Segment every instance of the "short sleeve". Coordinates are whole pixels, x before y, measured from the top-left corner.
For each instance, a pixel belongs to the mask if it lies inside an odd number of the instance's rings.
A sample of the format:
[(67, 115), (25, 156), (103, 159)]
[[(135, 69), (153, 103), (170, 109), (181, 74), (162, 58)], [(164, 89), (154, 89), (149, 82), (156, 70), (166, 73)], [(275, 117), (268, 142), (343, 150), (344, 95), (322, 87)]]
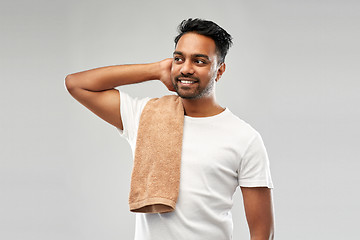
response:
[(244, 154), (241, 160), (240, 165), (238, 171), (238, 181), (240, 187), (264, 187), (273, 188), (273, 185), (270, 172), (269, 159), (262, 139), (259, 133), (256, 132), (255, 136), (254, 136)]
[(127, 93), (120, 91), (119, 90), (120, 96), (120, 112), (123, 125), (123, 130), (119, 129), (121, 128), (117, 128), (119, 131), (121, 136), (123, 137), (131, 143), (136, 139), (137, 131), (141, 114), (146, 104), (150, 98), (142, 98), (140, 99), (131, 97)]

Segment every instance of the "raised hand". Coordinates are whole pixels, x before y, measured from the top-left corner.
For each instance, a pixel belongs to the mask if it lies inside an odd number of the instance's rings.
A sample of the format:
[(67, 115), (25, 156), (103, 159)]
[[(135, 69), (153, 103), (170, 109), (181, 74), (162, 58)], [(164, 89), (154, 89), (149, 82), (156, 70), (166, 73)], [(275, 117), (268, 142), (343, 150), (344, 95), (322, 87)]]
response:
[(168, 58), (159, 62), (160, 66), (160, 81), (171, 91), (175, 91), (175, 90), (172, 83), (170, 75), (172, 66), (173, 59), (172, 58)]

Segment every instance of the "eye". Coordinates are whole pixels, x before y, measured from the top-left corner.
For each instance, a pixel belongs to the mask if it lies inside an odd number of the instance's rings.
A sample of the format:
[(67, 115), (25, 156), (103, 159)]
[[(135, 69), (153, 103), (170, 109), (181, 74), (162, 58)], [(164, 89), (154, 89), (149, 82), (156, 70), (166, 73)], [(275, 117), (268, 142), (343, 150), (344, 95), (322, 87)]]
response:
[(175, 55), (174, 60), (175, 63), (179, 63), (183, 62), (183, 59), (180, 57), (176, 57)]
[(205, 61), (201, 59), (196, 59), (194, 62), (197, 64), (206, 64), (206, 61)]

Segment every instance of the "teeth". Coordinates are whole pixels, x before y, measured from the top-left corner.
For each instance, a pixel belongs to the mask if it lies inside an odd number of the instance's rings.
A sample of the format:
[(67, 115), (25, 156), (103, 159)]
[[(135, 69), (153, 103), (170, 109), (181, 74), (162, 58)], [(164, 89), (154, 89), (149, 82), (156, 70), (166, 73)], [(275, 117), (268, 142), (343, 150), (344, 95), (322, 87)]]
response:
[(193, 81), (181, 80), (181, 83), (189, 84), (194, 82)]

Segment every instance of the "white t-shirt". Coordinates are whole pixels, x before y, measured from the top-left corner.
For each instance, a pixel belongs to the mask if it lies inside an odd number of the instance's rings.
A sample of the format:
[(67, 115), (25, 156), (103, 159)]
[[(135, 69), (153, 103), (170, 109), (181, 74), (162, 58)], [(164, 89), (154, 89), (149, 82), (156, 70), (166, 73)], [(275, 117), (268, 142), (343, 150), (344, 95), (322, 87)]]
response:
[[(179, 195), (175, 211), (161, 214), (136, 213), (136, 221), (135, 240), (193, 240), (197, 239), (216, 240), (232, 240), (233, 225), (231, 211), (233, 204), (232, 198), (237, 186), (250, 187), (273, 187), (266, 150), (260, 135), (248, 124), (233, 114), (227, 107), (222, 113), (209, 117), (193, 117), (185, 116), (184, 123)], [(122, 136), (129, 141), (134, 155), (138, 125), (141, 113), (149, 98), (139, 99), (133, 98), (124, 92), (120, 92), (121, 105), (120, 109), (124, 130), (119, 130)]]

